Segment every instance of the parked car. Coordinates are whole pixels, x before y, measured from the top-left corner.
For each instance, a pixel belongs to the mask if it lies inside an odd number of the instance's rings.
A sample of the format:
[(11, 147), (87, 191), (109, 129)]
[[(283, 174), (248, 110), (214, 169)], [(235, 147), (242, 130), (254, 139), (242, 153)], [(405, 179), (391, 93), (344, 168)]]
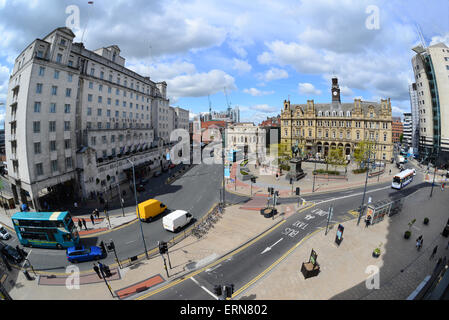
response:
[(7, 240), (11, 238), (11, 236), (5, 228), (0, 224), (0, 239)]
[(23, 258), (16, 249), (10, 246), (3, 243), (0, 243), (0, 250), (5, 257), (11, 261), (17, 264), (18, 264), (23, 261)]
[(66, 252), (67, 257), (68, 261), (74, 263), (90, 261), (94, 260), (98, 260), (104, 257), (104, 253), (100, 247), (96, 246), (86, 247), (82, 245), (80, 246), (74, 246), (67, 249)]

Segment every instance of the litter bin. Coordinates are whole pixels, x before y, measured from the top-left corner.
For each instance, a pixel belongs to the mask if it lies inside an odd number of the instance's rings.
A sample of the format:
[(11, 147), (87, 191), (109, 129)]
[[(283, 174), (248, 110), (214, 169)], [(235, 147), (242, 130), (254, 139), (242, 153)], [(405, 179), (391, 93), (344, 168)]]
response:
[(26, 279), (30, 281), (34, 280), (34, 278), (32, 278), (26, 269), (23, 269), (23, 274), (25, 275)]

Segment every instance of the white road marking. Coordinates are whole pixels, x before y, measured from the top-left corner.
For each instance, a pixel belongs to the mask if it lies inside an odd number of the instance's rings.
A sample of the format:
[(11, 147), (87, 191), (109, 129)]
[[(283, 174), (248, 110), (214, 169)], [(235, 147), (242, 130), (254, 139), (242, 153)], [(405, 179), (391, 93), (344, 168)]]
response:
[(210, 272), (215, 270), (219, 268), (221, 265), (222, 264), (218, 264), (218, 265), (212, 268), (207, 269), (204, 271), (209, 272)]
[(272, 248), (273, 247), (277, 244), (283, 240), (283, 238), (282, 238), (277, 241), (277, 242), (270, 246), (265, 249), (261, 254), (263, 254), (271, 250)]
[[(356, 196), (361, 195), (364, 193), (362, 192), (354, 194), (353, 194), (336, 198), (333, 198), (325, 200), (318, 202), (317, 203), (317, 204), (321, 204), (326, 202), (338, 200), (342, 199)], [(388, 186), (386, 187), (380, 188), (368, 191), (365, 193), (372, 193), (378, 191), (388, 189), (392, 187)]]
[(131, 241), (124, 244), (130, 244), (136, 241), (137, 240), (135, 240)]
[(197, 280), (192, 277), (190, 279), (205, 291), (210, 295), (213, 297), (217, 300), (219, 300), (219, 298), (214, 294), (206, 288), (204, 286), (200, 285), (200, 284)]

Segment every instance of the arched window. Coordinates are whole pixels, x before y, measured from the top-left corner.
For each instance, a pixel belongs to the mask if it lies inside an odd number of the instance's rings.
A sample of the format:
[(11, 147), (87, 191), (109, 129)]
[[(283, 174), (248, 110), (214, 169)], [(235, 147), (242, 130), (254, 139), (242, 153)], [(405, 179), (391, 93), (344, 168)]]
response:
[(350, 117), (351, 116), (351, 112), (349, 111), (347, 111), (347, 117)]
[(344, 114), (343, 111), (342, 112), (341, 110), (339, 115), (340, 115), (342, 118)]

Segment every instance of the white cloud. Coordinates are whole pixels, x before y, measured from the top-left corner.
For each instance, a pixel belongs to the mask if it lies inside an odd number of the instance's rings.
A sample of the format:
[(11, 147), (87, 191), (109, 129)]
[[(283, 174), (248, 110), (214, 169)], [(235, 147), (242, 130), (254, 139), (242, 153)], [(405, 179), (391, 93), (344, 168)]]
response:
[(270, 106), (266, 104), (262, 104), (258, 105), (250, 106), (249, 108), (252, 110), (258, 111), (264, 113), (271, 113), (275, 112), (279, 110), (279, 108), (277, 107)]
[(269, 95), (274, 93), (274, 91), (263, 91), (259, 90), (256, 88), (252, 88), (248, 89), (244, 89), (243, 92), (249, 94), (253, 96), (258, 96)]
[(434, 45), (438, 43), (442, 42), (449, 46), (449, 32), (448, 32), (443, 35), (435, 36), (434, 36), (431, 38), (430, 45)]
[(10, 70), (5, 66), (0, 65), (0, 102), (6, 103), (7, 93), (9, 82)]
[(172, 62), (151, 64), (149, 67), (146, 63), (138, 62), (137, 60), (133, 60), (127, 63), (127, 67), (132, 70), (140, 74), (145, 75), (149, 75), (151, 79), (157, 82), (160, 81), (167, 81), (167, 79), (172, 79), (180, 75), (187, 75), (196, 73), (196, 68), (194, 64), (188, 62), (182, 61), (176, 61)]
[(354, 93), (353, 92), (349, 87), (345, 86), (340, 86), (340, 91), (341, 95), (346, 96), (353, 96)]
[(313, 84), (309, 83), (299, 83), (298, 86), (299, 93), (306, 95), (308, 94), (313, 95), (320, 95), (321, 93), (321, 91), (315, 88)]
[(251, 71), (252, 70), (252, 66), (246, 61), (245, 60), (241, 60), (234, 58), (233, 60), (234, 66), (233, 64), (233, 69), (238, 71), (240, 75)]
[(181, 75), (167, 81), (167, 90), (170, 97), (200, 97), (214, 94), (222, 91), (225, 86), (229, 90), (236, 90), (235, 79), (231, 76), (221, 70), (214, 69), (206, 73), (197, 73), (189, 75)]
[(257, 76), (260, 80), (269, 82), (270, 81), (288, 78), (288, 74), (285, 70), (277, 68), (271, 68), (264, 74), (260, 74), (260, 72)]

